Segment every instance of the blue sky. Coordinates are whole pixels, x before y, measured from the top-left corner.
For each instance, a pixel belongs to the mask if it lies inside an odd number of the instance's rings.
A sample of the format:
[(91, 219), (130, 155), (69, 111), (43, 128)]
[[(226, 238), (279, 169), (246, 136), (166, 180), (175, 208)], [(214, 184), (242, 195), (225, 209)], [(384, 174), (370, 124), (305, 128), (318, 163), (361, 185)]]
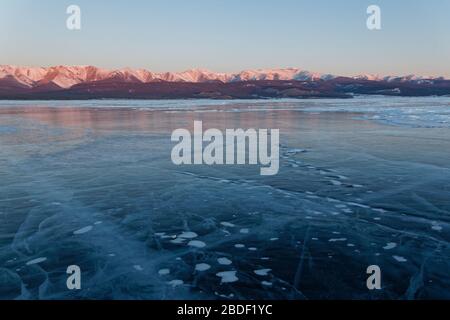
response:
[[(231, 72), (255, 68), (298, 67), (313, 71), (350, 75), (363, 73), (443, 75), (450, 78), (450, 0), (264, 0), (133, 0), (129, 1), (115, 0), (1, 0), (0, 5), (0, 64), (12, 64), (33, 66), (66, 65), (94, 65), (107, 68), (140, 67), (158, 71), (178, 71), (194, 68), (206, 68), (215, 71)], [(70, 31), (66, 29), (66, 7), (71, 4), (80, 5), (82, 12), (82, 31)], [(382, 11), (382, 31), (369, 31), (366, 27), (366, 10), (369, 4), (378, 4)]]

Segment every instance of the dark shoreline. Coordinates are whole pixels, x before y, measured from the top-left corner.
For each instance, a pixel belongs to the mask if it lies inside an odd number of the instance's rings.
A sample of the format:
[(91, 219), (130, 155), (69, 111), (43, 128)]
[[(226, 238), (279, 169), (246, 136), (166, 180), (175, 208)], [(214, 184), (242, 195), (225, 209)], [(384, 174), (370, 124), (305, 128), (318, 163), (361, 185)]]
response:
[(285, 98), (298, 99), (320, 99), (324, 98), (351, 99), (355, 95), (377, 95), (403, 97), (450, 96), (450, 80), (432, 80), (421, 82), (398, 82), (359, 80), (344, 78), (337, 78), (332, 80), (306, 81), (265, 80), (224, 83), (219, 81), (198, 83), (184, 82), (153, 82), (149, 83), (114, 81), (101, 81), (91, 82), (75, 85), (67, 89), (43, 86), (39, 86), (32, 88), (17, 87), (0, 84), (0, 100), (87, 100), (110, 99), (161, 100), (194, 99), (231, 100), (281, 99)]

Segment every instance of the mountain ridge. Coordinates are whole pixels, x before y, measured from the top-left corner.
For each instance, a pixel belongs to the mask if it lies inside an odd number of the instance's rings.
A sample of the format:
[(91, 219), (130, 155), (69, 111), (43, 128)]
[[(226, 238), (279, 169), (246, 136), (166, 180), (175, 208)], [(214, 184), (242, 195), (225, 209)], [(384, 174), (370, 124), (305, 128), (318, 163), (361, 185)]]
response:
[[(20, 83), (31, 88), (45, 84), (53, 83), (61, 88), (66, 89), (81, 83), (113, 79), (129, 82), (140, 82), (145, 83), (162, 81), (175, 82), (198, 82), (220, 81), (224, 82), (270, 80), (289, 80), (306, 81), (331, 80), (342, 76), (312, 72), (298, 68), (256, 69), (245, 70), (237, 73), (222, 73), (214, 72), (204, 69), (192, 69), (180, 72), (155, 72), (145, 69), (134, 69), (130, 68), (114, 69), (105, 69), (92, 66), (69, 66), (35, 67), (26, 67), (10, 65), (0, 65), (0, 79), (11, 77)], [(398, 76), (384, 76), (368, 74), (364, 74), (351, 77), (344, 77), (359, 80), (385, 81), (389, 82), (396, 81), (400, 82), (417, 81), (446, 80), (444, 77), (427, 77), (414, 75)]]
[(148, 70), (126, 68), (114, 70), (104, 69), (91, 66), (57, 66), (45, 68), (39, 67), (23, 67), (4, 65), (0, 67), (0, 99), (101, 99), (105, 98), (148, 99), (190, 99), (194, 98), (225, 99), (295, 98), (350, 98), (355, 94), (374, 94), (396, 96), (411, 96), (450, 95), (450, 81), (440, 77), (422, 77), (413, 75), (396, 77), (392, 76), (362, 75), (353, 77), (348, 77), (310, 72), (299, 68), (247, 70), (236, 73), (217, 73), (202, 69), (194, 69), (181, 72), (152, 72)]

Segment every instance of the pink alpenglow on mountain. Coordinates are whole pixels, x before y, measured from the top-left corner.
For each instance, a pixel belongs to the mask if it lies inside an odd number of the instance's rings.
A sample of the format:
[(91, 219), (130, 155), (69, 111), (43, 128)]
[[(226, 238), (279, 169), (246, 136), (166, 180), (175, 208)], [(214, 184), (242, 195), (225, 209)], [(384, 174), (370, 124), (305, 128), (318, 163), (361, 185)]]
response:
[(105, 98), (148, 99), (256, 99), (279, 98), (350, 98), (355, 94), (374, 94), (404, 96), (450, 95), (450, 81), (441, 77), (399, 76), (360, 75), (353, 77), (347, 77), (311, 72), (297, 68), (247, 70), (237, 73), (217, 73), (202, 69), (194, 69), (181, 72), (152, 72), (148, 70), (127, 68), (112, 70), (89, 66), (26, 67), (3, 65), (0, 69), (0, 99), (101, 99)]
[(194, 69), (181, 72), (167, 72), (157, 73), (142, 69), (131, 69), (129, 68), (114, 70), (103, 69), (91, 66), (59, 66), (46, 68), (38, 67), (21, 67), (4, 65), (6, 66), (0, 66), (0, 79), (5, 78), (11, 78), (23, 85), (31, 87), (52, 83), (62, 88), (69, 88), (77, 84), (110, 79), (133, 82), (140, 82), (144, 83), (161, 81), (174, 82), (188, 82), (197, 83), (213, 81), (229, 82), (236, 81), (269, 80), (296, 80), (305, 81), (310, 80), (329, 79), (334, 77), (331, 75), (323, 75), (293, 68), (283, 69), (248, 70), (237, 73), (217, 73), (202, 69)]
[[(247, 70), (237, 73), (217, 73), (202, 69), (194, 69), (181, 72), (167, 72), (157, 73), (142, 69), (132, 69), (128, 68), (113, 70), (103, 69), (92, 66), (57, 66), (45, 68), (41, 67), (26, 67), (3, 65), (0, 68), (0, 79), (9, 78), (25, 86), (31, 87), (43, 85), (51, 83), (61, 88), (69, 88), (77, 84), (110, 79), (131, 82), (140, 82), (144, 83), (161, 81), (176, 82), (190, 82), (197, 83), (213, 81), (229, 82), (240, 81), (281, 80), (314, 81), (335, 79), (336, 75), (315, 73), (295, 68), (251, 70)], [(444, 79), (437, 77), (423, 77), (412, 75), (399, 77), (395, 76), (360, 75), (352, 78), (376, 81), (417, 81), (427, 79)]]

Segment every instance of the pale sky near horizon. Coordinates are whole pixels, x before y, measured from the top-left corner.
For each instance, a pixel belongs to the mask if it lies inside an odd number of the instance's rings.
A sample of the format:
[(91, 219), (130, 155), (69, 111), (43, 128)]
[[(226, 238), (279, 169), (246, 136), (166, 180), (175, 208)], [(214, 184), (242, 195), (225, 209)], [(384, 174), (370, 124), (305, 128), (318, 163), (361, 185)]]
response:
[[(235, 72), (246, 69), (289, 67), (298, 67), (306, 70), (343, 75), (370, 73), (395, 75), (418, 74), (450, 77), (450, 0), (211, 0), (137, 0), (131, 1), (113, 0), (39, 0), (0, 0), (0, 64), (35, 66), (68, 65), (92, 65), (108, 68), (146, 68), (153, 71), (180, 71), (193, 68), (204, 68), (219, 72)], [(66, 27), (66, 8), (72, 4), (80, 5), (82, 12), (82, 30), (70, 32)], [(366, 27), (366, 8), (372, 4), (380, 5), (382, 15), (382, 31), (369, 31)]]

